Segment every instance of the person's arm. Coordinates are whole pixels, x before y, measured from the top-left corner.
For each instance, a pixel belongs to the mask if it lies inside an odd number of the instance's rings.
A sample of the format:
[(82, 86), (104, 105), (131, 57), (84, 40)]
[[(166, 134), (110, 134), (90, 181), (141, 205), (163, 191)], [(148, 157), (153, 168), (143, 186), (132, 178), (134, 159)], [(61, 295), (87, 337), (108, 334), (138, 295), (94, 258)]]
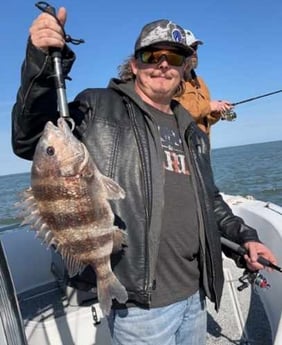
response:
[(225, 100), (211, 100), (209, 89), (206, 84), (202, 78), (197, 76), (195, 80), (193, 79), (185, 83), (185, 91), (183, 95), (178, 99), (184, 108), (186, 108), (195, 120), (198, 125), (206, 134), (210, 134), (210, 127), (221, 119), (222, 112), (229, 110), (233, 107), (230, 102)]
[(193, 80), (192, 80), (185, 83), (185, 91), (183, 95), (178, 99), (184, 108), (188, 110), (197, 123), (203, 120), (211, 111), (210, 99), (209, 92), (205, 85), (200, 78), (198, 78), (199, 84), (198, 88)]
[(210, 102), (211, 108), (211, 112), (207, 116), (208, 121), (210, 126), (214, 124), (220, 120), (224, 112), (228, 111), (233, 108), (233, 107), (229, 101), (225, 100), (213, 100)]
[[(53, 17), (48, 14), (43, 13), (34, 21), (30, 29), (31, 36), (28, 41), (25, 59), (22, 66), (21, 75), (21, 84), (17, 94), (16, 102), (12, 110), (12, 146), (15, 154), (22, 158), (31, 160), (38, 140), (46, 122), (49, 120), (55, 121), (58, 117), (57, 106), (57, 95), (53, 76), (54, 74), (53, 67), (50, 55), (48, 53), (48, 46), (52, 46), (59, 47), (57, 42), (50, 28), (55, 27), (55, 30), (60, 30), (60, 27)], [(60, 40), (59, 46), (62, 50), (63, 62), (63, 73), (66, 77), (75, 59), (74, 53), (65, 46), (61, 46), (62, 42)], [(42, 36), (42, 27), (44, 27), (44, 33)], [(41, 26), (44, 19), (45, 26)], [(51, 37), (48, 41), (48, 35)]]
[[(214, 210), (221, 235), (226, 238), (245, 247), (248, 251), (248, 255), (244, 256), (245, 261), (248, 268), (253, 271), (259, 270), (264, 268), (261, 264), (257, 262), (257, 258), (259, 255), (264, 257), (274, 264), (277, 264), (277, 261), (274, 255), (269, 248), (268, 248), (261, 242), (259, 238), (256, 230), (249, 226), (239, 217), (234, 215), (231, 210), (229, 206), (225, 203), (222, 197), (216, 189), (215, 200), (215, 206)], [(237, 264), (241, 265), (242, 263), (241, 257), (237, 257), (239, 256), (233, 252), (225, 247), (223, 247), (224, 253), (235, 260)]]

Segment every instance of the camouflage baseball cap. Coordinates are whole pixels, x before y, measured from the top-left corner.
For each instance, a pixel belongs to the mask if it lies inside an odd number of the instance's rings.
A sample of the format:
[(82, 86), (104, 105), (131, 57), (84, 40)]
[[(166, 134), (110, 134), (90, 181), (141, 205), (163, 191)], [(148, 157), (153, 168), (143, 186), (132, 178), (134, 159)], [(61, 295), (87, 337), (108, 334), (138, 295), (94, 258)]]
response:
[(139, 36), (135, 44), (135, 53), (145, 48), (153, 46), (163, 46), (161, 45), (170, 46), (180, 49), (186, 57), (192, 55), (194, 51), (186, 43), (186, 39), (185, 30), (180, 26), (169, 20), (161, 19), (150, 23), (144, 26), (141, 31)]

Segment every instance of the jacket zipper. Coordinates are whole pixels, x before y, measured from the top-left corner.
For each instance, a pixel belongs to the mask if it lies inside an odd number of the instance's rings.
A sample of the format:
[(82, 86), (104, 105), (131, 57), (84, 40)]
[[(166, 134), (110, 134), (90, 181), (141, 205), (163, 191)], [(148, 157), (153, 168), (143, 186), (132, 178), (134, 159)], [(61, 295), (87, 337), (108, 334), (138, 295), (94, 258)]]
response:
[[(212, 276), (212, 292), (208, 284), (209, 294), (210, 292), (215, 299), (215, 305), (218, 306), (218, 298), (214, 284), (215, 280), (214, 265), (213, 267), (211, 256), (209, 245), (205, 231), (205, 226), (204, 215), (202, 211), (202, 206), (201, 201), (199, 197), (198, 190), (197, 185), (198, 187), (197, 180), (201, 186), (201, 182), (198, 176), (200, 176), (198, 169), (195, 163), (191, 158), (194, 154), (191, 148), (191, 140), (190, 140), (193, 130), (192, 128), (188, 129), (187, 142), (188, 149), (189, 153), (188, 158), (190, 167), (192, 167), (193, 172), (191, 175), (193, 182), (195, 194), (199, 211), (199, 227), (203, 229), (203, 237), (200, 243), (200, 250), (203, 257), (203, 264), (206, 265), (206, 260), (208, 259), (210, 263), (210, 267)], [(203, 240), (205, 244), (203, 248)], [(207, 282), (208, 283), (208, 279)]]
[(150, 272), (148, 242), (148, 238), (149, 216), (149, 207), (150, 199), (148, 187), (149, 176), (148, 172), (146, 168), (146, 164), (143, 158), (145, 156), (142, 143), (138, 129), (136, 117), (132, 106), (125, 96), (124, 96), (126, 108), (127, 106), (129, 116), (131, 120), (133, 129), (137, 143), (138, 149), (140, 153), (140, 158), (144, 179), (144, 191), (145, 199), (144, 206), (146, 218), (145, 245), (146, 243), (145, 252), (146, 250), (145, 261), (145, 272), (144, 291), (146, 291), (148, 295), (148, 302), (150, 305), (151, 299), (151, 292), (149, 291), (151, 287), (150, 280)]

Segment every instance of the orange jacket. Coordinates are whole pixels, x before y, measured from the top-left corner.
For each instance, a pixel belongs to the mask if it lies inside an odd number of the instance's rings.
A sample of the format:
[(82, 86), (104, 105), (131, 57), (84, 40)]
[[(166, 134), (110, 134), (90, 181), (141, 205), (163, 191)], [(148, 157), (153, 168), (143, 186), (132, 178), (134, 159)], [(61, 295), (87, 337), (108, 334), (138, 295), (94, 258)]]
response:
[(217, 112), (211, 112), (210, 101), (211, 101), (209, 89), (205, 83), (202, 78), (197, 76), (197, 80), (193, 79), (189, 81), (185, 82), (185, 91), (183, 95), (177, 99), (182, 105), (192, 116), (200, 128), (209, 135), (211, 125), (217, 122), (220, 118), (220, 114)]

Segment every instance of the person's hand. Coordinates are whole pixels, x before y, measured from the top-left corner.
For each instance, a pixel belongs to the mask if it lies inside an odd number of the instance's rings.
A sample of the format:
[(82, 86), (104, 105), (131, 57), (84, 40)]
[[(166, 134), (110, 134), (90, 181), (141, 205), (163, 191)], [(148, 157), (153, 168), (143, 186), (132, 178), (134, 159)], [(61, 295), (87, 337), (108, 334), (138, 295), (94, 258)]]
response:
[[(48, 48), (52, 47), (61, 48), (65, 45), (64, 34), (62, 28), (53, 16), (47, 13), (42, 13), (35, 19), (31, 26), (29, 31), (32, 44), (39, 49), (43, 50), (44, 52), (48, 52)], [(57, 17), (62, 26), (65, 24), (67, 15), (65, 8), (62, 7), (58, 10)]]
[(215, 112), (220, 114), (225, 111), (227, 111), (233, 108), (232, 104), (228, 101), (224, 100), (213, 100), (211, 101), (210, 102), (211, 112)]
[(258, 255), (259, 256), (261, 256), (268, 260), (272, 263), (276, 265), (277, 261), (274, 255), (264, 244), (257, 242), (247, 242), (243, 245), (248, 251), (248, 255), (244, 255), (244, 259), (246, 260), (247, 266), (251, 271), (256, 271), (265, 268), (264, 266), (257, 262)]

